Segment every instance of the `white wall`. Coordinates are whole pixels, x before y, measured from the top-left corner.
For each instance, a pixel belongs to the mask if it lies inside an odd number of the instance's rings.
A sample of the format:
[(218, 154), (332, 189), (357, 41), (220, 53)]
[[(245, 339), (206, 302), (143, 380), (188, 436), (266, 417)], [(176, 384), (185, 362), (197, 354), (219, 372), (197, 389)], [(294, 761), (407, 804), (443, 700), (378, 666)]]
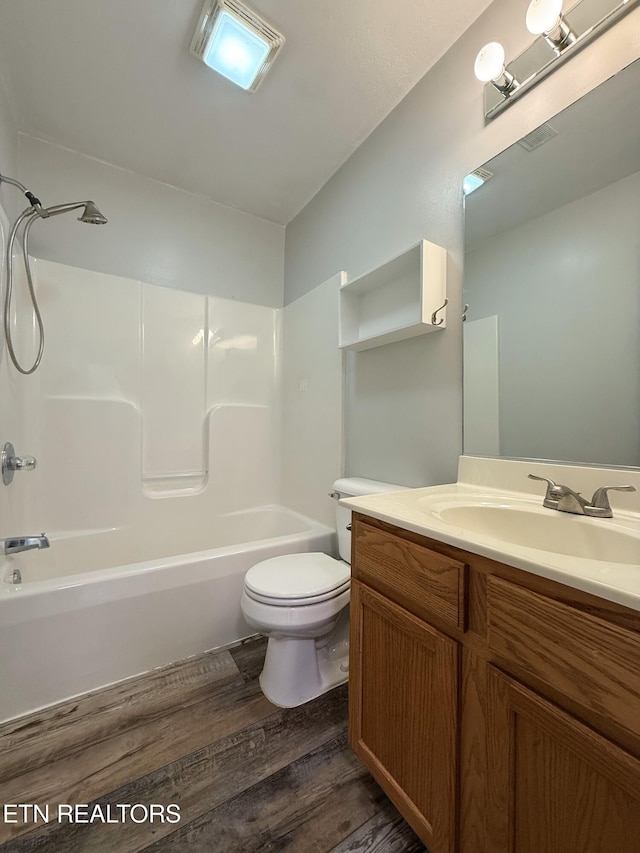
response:
[[(10, 109), (6, 91), (3, 83), (0, 78), (0, 173), (13, 177), (17, 177), (18, 159), (18, 133)], [(14, 189), (3, 187), (2, 192), (3, 205), (7, 211), (12, 211), (7, 202), (8, 194), (18, 192)]]
[(491, 123), (484, 126), (482, 86), (473, 76), (473, 61), (480, 46), (496, 38), (504, 44), (508, 58), (515, 55), (531, 41), (524, 25), (527, 0), (496, 0), (443, 58), (405, 98), (287, 228), (285, 260), (285, 305), (342, 269), (352, 278), (388, 259), (424, 237), (447, 248), (450, 254), (448, 290), (449, 302), (446, 332), (357, 354), (350, 365), (347, 410), (347, 473), (414, 485), (456, 480), (457, 455), (461, 452), (462, 299), (463, 217), (461, 183), (464, 176), (640, 55), (640, 8), (633, 12)]
[[(500, 314), (500, 455), (632, 466), (640, 466), (640, 289), (637, 281), (640, 270), (640, 172), (483, 242), (465, 258), (466, 296), (470, 305), (470, 320)], [(467, 416), (465, 412), (465, 450), (478, 452), (466, 442)]]
[(329, 495), (333, 481), (343, 474), (343, 356), (338, 347), (338, 294), (343, 277), (339, 273), (290, 304), (283, 310), (282, 457), (282, 491), (284, 503), (302, 513), (331, 526), (335, 524), (335, 505)]
[(21, 134), (19, 138), (19, 179), (40, 198), (45, 206), (76, 200), (93, 199), (110, 222), (103, 227), (79, 225), (71, 213), (33, 226), (30, 251), (37, 257), (155, 284), (273, 307), (282, 306), (284, 230), (281, 226), (165, 184)]

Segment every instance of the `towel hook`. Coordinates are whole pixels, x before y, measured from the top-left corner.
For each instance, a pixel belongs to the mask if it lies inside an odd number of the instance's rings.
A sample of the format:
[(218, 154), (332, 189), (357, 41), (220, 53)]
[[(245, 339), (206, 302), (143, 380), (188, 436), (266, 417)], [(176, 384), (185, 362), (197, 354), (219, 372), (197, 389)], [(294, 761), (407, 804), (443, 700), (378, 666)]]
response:
[(436, 320), (437, 314), (445, 308), (448, 304), (448, 298), (445, 298), (444, 304), (434, 311), (431, 317), (431, 324), (435, 326), (440, 326), (444, 321), (444, 317), (439, 320)]

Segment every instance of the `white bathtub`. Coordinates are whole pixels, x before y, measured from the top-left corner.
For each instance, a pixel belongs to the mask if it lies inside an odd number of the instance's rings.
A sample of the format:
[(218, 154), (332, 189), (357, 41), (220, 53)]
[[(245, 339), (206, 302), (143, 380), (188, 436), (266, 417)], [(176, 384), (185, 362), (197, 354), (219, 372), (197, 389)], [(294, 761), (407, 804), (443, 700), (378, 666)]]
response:
[[(240, 602), (244, 573), (257, 562), (281, 554), (311, 551), (334, 552), (335, 531), (283, 508), (273, 506), (229, 514), (203, 523), (201, 518), (180, 517), (179, 523), (155, 523), (139, 528), (50, 537), (51, 548), (1, 559), (0, 574), (0, 722), (85, 692), (251, 635), (241, 616)], [(15, 568), (21, 571), (22, 584), (10, 583)]]

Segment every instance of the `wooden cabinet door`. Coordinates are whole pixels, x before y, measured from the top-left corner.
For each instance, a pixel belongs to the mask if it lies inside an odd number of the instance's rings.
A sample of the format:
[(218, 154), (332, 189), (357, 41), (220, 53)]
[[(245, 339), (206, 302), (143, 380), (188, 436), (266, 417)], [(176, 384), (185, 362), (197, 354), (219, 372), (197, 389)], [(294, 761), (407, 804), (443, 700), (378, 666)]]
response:
[(487, 808), (488, 853), (637, 853), (640, 849), (640, 761), (570, 715), (494, 668), (488, 667)]
[(350, 742), (352, 747), (432, 853), (454, 853), (456, 845), (458, 687), (458, 644), (432, 627), (361, 583), (353, 580), (351, 590)]

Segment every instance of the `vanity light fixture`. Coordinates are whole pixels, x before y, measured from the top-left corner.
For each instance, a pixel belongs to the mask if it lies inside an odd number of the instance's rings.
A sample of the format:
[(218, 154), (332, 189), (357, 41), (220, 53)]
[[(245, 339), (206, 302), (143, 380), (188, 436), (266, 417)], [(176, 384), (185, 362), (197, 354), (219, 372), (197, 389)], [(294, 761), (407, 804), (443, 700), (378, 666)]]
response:
[(492, 119), (544, 79), (607, 29), (639, 5), (640, 0), (578, 0), (564, 13), (562, 0), (530, 0), (525, 19), (527, 30), (536, 37), (535, 41), (511, 61), (505, 64), (505, 51), (498, 42), (491, 42), (483, 47), (477, 55), (474, 66), (475, 75), (484, 85), (484, 119)]
[(206, 0), (189, 51), (208, 66), (248, 92), (255, 92), (266, 75), (286, 39), (249, 8), (236, 0)]
[(576, 36), (562, 15), (563, 0), (531, 0), (526, 13), (526, 26), (529, 32), (534, 35), (542, 36), (552, 49), (558, 53), (576, 41)]
[(489, 42), (479, 52), (474, 63), (474, 73), (481, 82), (490, 83), (503, 95), (507, 97), (518, 87), (519, 83), (511, 73), (505, 69), (505, 52), (503, 46), (497, 42)]

